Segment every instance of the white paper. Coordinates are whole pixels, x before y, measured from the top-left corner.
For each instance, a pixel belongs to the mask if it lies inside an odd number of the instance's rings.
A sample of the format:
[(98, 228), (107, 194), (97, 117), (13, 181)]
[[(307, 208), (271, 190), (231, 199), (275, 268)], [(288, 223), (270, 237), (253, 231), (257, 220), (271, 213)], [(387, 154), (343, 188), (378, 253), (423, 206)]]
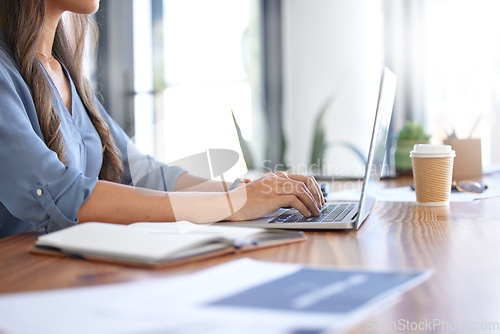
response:
[[(321, 279), (322, 272), (292, 264), (263, 262), (246, 259), (240, 259), (189, 275), (91, 287), (0, 295), (0, 332), (4, 334), (33, 333), (73, 333), (140, 334), (167, 333), (289, 333), (300, 330), (316, 332), (343, 330), (361, 321), (368, 315), (384, 306), (390, 305), (405, 291), (427, 278), (428, 274), (411, 274), (413, 278), (393, 287), (368, 303), (342, 314), (334, 312), (317, 312), (310, 306), (343, 291), (346, 287), (364, 283), (366, 279), (371, 279), (370, 272), (336, 271), (351, 277), (343, 282), (331, 282), (299, 294), (291, 305), (299, 305), (299, 309), (292, 311), (262, 307), (252, 307), (230, 306), (231, 300), (244, 303), (249, 302), (245, 295), (304, 273), (314, 275), (314, 280)], [(282, 297), (288, 295), (287, 286), (280, 285)], [(395, 278), (403, 273), (396, 273)], [(302, 282), (299, 287), (305, 288)]]
[(159, 222), (149, 223), (135, 223), (128, 226), (131, 228), (144, 230), (150, 233), (159, 234), (166, 233), (164, 234), (181, 235), (187, 234), (194, 235), (206, 235), (221, 236), (231, 240), (248, 238), (266, 230), (260, 228), (242, 227), (226, 226), (218, 225), (196, 224), (185, 221), (179, 221), (180, 222), (157, 223)]
[[(378, 189), (376, 197), (376, 201), (403, 202), (416, 202), (416, 197), (415, 192), (408, 186), (406, 187)], [(478, 199), (482, 199), (500, 196), (500, 190), (487, 189), (487, 190), (479, 194), (473, 193), (451, 192), (450, 197), (450, 202), (471, 202)], [(327, 200), (353, 201), (359, 201), (360, 197), (360, 190), (345, 190), (347, 191), (332, 192), (327, 196)]]

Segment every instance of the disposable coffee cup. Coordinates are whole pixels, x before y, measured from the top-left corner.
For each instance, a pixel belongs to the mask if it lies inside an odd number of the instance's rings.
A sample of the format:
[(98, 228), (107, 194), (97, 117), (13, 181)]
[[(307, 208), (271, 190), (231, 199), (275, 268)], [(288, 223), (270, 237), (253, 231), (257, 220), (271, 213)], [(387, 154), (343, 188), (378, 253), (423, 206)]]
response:
[(412, 168), (417, 202), (421, 205), (426, 206), (444, 206), (449, 205), (455, 152), (450, 145), (414, 144), (414, 150), (409, 153), (412, 160)]

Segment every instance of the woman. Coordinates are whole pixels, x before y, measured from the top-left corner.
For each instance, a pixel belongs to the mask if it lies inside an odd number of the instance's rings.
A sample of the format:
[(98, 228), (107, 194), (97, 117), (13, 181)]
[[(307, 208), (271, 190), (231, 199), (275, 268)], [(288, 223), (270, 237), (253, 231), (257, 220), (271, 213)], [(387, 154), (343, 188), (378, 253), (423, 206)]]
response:
[[(236, 184), (227, 192), (230, 184), (200, 179), (175, 166), (170, 166), (154, 161), (155, 168), (151, 170), (151, 159), (139, 153), (125, 134), (109, 116), (95, 97), (82, 72), (82, 59), (85, 35), (90, 21), (88, 15), (98, 10), (99, 0), (1, 0), (0, 9), (0, 238), (36, 227), (44, 227), (50, 232), (79, 223), (94, 221), (126, 224), (141, 221), (165, 221), (186, 220), (199, 223), (227, 220), (234, 221), (256, 218), (282, 207), (292, 206), (306, 216), (317, 215), (325, 201), (315, 180), (307, 177), (282, 173), (270, 174), (252, 182)], [(140, 188), (133, 186), (131, 170), (141, 173)]]

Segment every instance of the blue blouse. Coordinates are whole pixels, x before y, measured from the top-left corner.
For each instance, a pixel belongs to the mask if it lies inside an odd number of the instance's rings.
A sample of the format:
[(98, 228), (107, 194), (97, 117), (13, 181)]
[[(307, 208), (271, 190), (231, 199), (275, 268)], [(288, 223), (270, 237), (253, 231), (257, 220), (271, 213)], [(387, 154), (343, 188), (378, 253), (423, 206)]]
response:
[[(43, 140), (30, 90), (20, 74), (0, 31), (0, 238), (34, 228), (44, 227), (50, 232), (77, 224), (77, 212), (89, 197), (97, 182), (102, 162), (102, 145), (98, 134), (90, 120), (72, 81), (67, 74), (71, 86), (72, 102), (72, 114), (68, 111), (50, 77), (46, 74), (52, 88), (54, 108), (61, 118), (61, 128), (67, 152), (67, 166), (60, 162), (56, 154), (47, 147)], [(166, 191), (173, 191), (177, 177), (186, 171), (176, 166), (168, 166), (148, 156), (141, 154), (127, 135), (111, 118), (96, 98), (99, 113), (108, 125), (118, 148), (121, 153), (125, 171), (122, 183), (147, 188)]]

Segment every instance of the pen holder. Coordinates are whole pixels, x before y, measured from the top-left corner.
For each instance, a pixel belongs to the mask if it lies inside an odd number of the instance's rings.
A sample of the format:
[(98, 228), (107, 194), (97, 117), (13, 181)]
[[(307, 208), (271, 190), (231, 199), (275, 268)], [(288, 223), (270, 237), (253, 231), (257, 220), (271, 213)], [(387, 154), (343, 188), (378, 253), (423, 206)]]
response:
[(444, 145), (451, 145), (453, 150), (455, 150), (456, 154), (453, 171), (453, 180), (466, 180), (477, 179), (482, 177), (482, 166), (481, 143), (481, 139), (448, 139), (444, 141)]

